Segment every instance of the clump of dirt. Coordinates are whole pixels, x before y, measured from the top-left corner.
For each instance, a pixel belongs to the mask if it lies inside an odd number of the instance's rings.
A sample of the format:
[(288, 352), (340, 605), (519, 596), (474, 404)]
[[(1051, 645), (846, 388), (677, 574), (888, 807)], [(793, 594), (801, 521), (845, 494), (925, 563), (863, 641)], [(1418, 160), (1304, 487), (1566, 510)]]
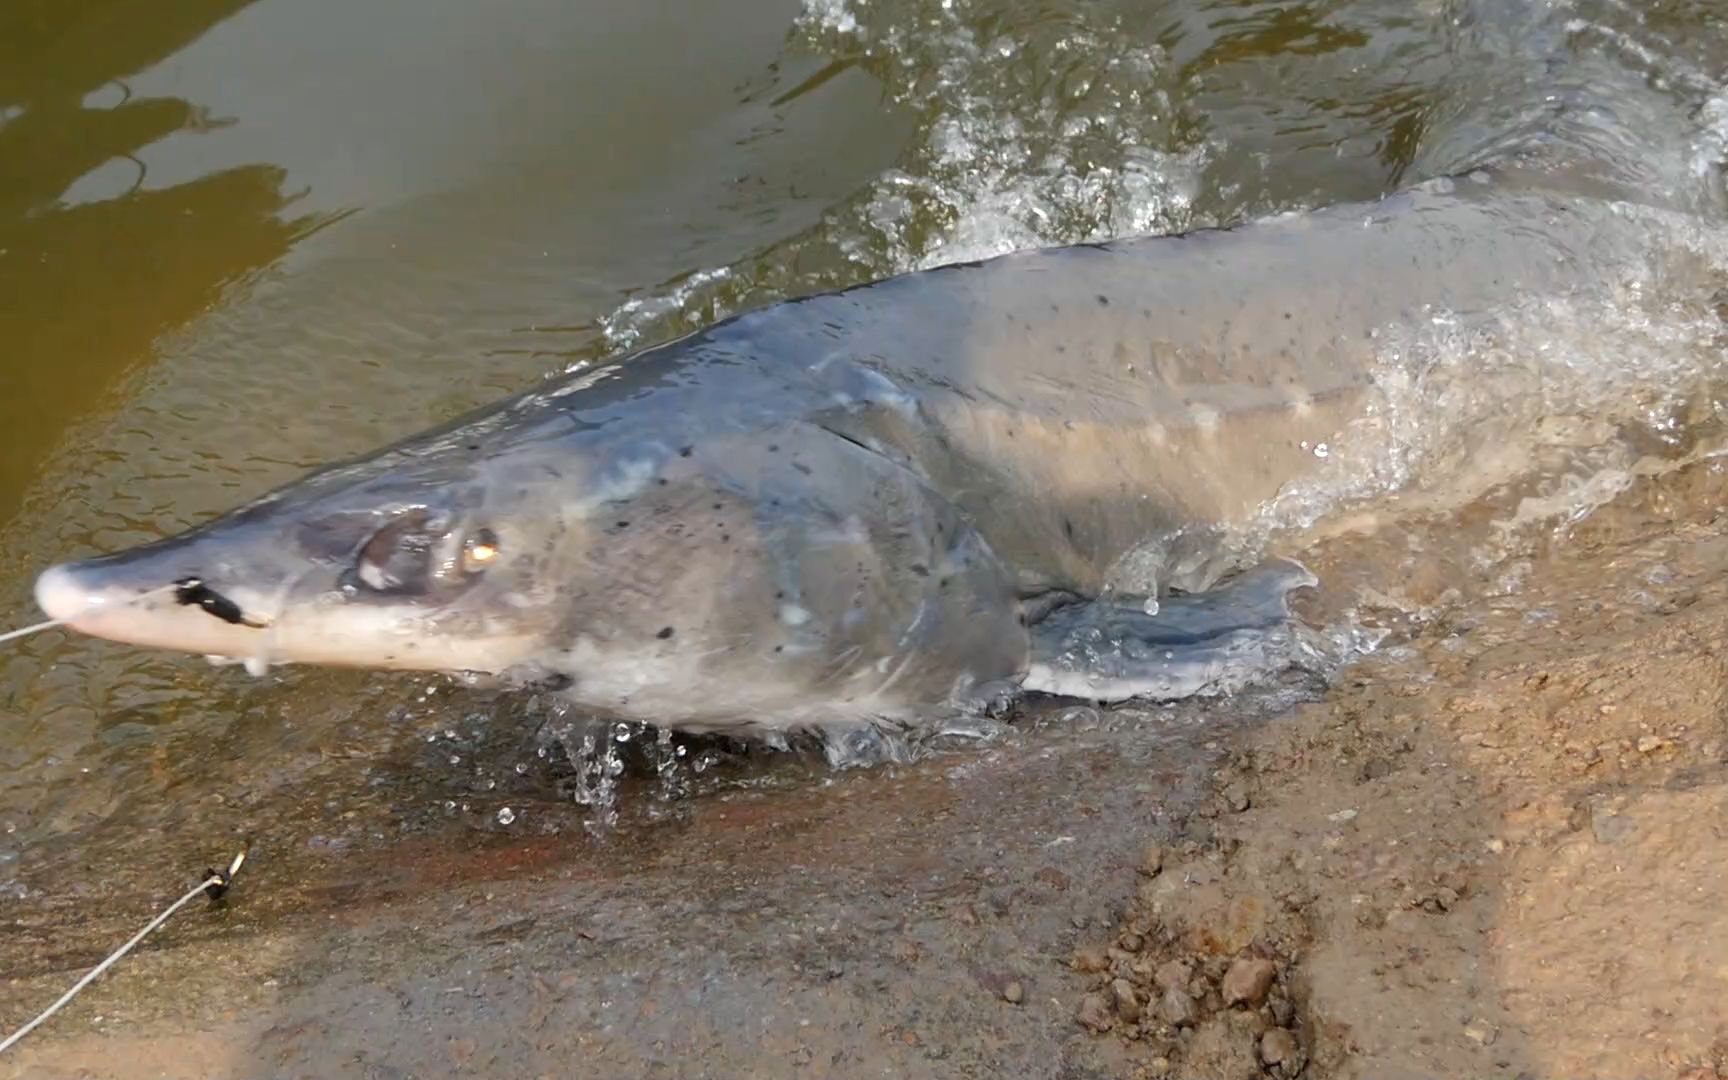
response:
[[(1728, 479), (1708, 462), (1644, 481), (1519, 566), (1512, 586), (1429, 620), (1406, 641), (1354, 667), (1323, 700), (1243, 736), (1218, 775), (1215, 805), (1182, 825), (1183, 846), (1157, 854), (1112, 934), (1075, 954), (1077, 1023), (1101, 1039), (1127, 1040), (1141, 1075), (1407, 1078), (1445, 1076), (1728, 1078), (1728, 715)], [(1386, 544), (1383, 537), (1339, 541), (1321, 557), (1351, 558), (1350, 544)], [(1253, 969), (1253, 996), (1232, 990), (1231, 976)]]
[(1141, 869), (1146, 878), (1113, 943), (1081, 947), (1070, 960), (1072, 969), (1089, 977), (1091, 989), (1080, 1001), (1075, 1019), (1093, 1033), (1112, 1032), (1143, 1045), (1146, 1057), (1139, 1074), (1155, 1078), (1202, 1069), (1207, 1075), (1250, 1078), (1266, 1073), (1287, 1079), (1303, 1074), (1314, 1038), (1300, 988), (1292, 984), (1292, 974), (1311, 937), (1300, 909), (1253, 890), (1224, 891), (1225, 849), (1216, 846), (1205, 852), (1192, 840), (1174, 854), (1155, 844), (1144, 852)]

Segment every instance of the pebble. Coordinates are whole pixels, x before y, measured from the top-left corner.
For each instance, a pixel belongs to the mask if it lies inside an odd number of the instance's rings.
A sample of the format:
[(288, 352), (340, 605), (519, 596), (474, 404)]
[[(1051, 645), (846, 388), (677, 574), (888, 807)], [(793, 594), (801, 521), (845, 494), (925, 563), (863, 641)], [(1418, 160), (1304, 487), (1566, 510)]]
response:
[(1452, 888), (1441, 886), (1419, 900), (1419, 906), (1424, 910), (1430, 913), (1436, 914), (1452, 910), (1457, 904), (1460, 898), (1458, 891)]
[(1233, 783), (1224, 789), (1222, 796), (1229, 809), (1234, 812), (1242, 812), (1250, 807), (1250, 799), (1245, 787), (1239, 783)]
[(1140, 872), (1144, 875), (1150, 877), (1157, 876), (1163, 868), (1165, 851), (1161, 844), (1149, 844), (1143, 851), (1140, 866)]
[(1170, 987), (1165, 990), (1160, 1000), (1158, 1009), (1160, 1017), (1172, 1025), (1177, 1027), (1194, 1025), (1198, 1018), (1198, 1010), (1195, 1002), (1185, 991), (1177, 987)]
[(1079, 1024), (1094, 1033), (1103, 1033), (1113, 1025), (1114, 1019), (1108, 1003), (1103, 995), (1094, 993), (1086, 995), (1082, 998), (1076, 1013), (1076, 1019)]
[(1272, 1028), (1262, 1036), (1259, 1043), (1259, 1052), (1262, 1062), (1268, 1066), (1274, 1066), (1292, 1060), (1298, 1051), (1298, 1047), (1295, 1037), (1288, 1031), (1282, 1028)]
[(1244, 1003), (1256, 1007), (1264, 1001), (1275, 974), (1275, 968), (1271, 961), (1260, 957), (1244, 957), (1235, 961), (1226, 973), (1220, 986), (1226, 1006)]
[(1025, 992), (1022, 982), (1015, 980), (1007, 983), (1003, 989), (1002, 996), (1007, 1003), (1018, 1005), (1024, 1001)]
[(1639, 738), (1636, 745), (1638, 752), (1645, 754), (1649, 754), (1667, 745), (1667, 740), (1655, 735), (1646, 735)]
[(1170, 960), (1159, 966), (1153, 976), (1154, 983), (1161, 989), (1186, 989), (1192, 977), (1192, 967), (1182, 960)]
[(1110, 960), (1104, 949), (1094, 946), (1089, 946), (1077, 950), (1071, 962), (1072, 968), (1078, 972), (1087, 973), (1097, 973), (1107, 971), (1110, 966)]
[(1125, 979), (1118, 978), (1112, 982), (1111, 987), (1115, 1002), (1116, 1012), (1129, 1024), (1138, 1022), (1142, 1014), (1141, 1005), (1130, 982)]
[(1480, 1020), (1472, 1020), (1464, 1027), (1464, 1034), (1473, 1041), (1483, 1046), (1490, 1046), (1496, 1041), (1498, 1034), (1497, 1028), (1492, 1025)]

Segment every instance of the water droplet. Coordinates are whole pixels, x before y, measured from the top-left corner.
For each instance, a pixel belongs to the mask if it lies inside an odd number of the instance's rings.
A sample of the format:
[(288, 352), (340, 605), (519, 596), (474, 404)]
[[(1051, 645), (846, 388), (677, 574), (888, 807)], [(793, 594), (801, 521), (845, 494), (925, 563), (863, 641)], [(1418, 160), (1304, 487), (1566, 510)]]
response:
[(500, 825), (507, 826), (511, 824), (515, 821), (517, 815), (510, 807), (506, 806), (499, 809), (497, 813), (497, 819)]

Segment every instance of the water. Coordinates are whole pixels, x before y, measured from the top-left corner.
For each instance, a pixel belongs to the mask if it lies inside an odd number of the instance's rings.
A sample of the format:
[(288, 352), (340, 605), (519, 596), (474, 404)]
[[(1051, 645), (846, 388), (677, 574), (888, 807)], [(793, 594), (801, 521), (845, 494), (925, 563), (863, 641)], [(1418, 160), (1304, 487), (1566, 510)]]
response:
[[(0, 527), (10, 556), (0, 590), (8, 626), (33, 619), (27, 584), (47, 562), (138, 543), (191, 524), (330, 458), (365, 450), (553, 373), (773, 300), (1015, 248), (1214, 225), (1372, 195), (1481, 162), (1541, 131), (1557, 157), (1584, 157), (1693, 213), (1663, 225), (1702, 278), (1723, 268), (1716, 169), (1728, 142), (1728, 38), (1710, 4), (1358, 2), (894, 0), (468, 4), (384, 0), (365, 6), (233, 0), (180, 6), (169, 17), (84, 2), (0, 14), (0, 316), (9, 392), (0, 396)], [(140, 852), (160, 867), (242, 834), (311, 862), (413, 836), (577, 834), (618, 824), (620, 787), (639, 786), (649, 807), (820, 786), (832, 777), (820, 747), (784, 754), (595, 728), (536, 705), (422, 678), (282, 670), (262, 679), (50, 632), (0, 653), (0, 895), (43, 898), (73, 864), (141, 889)], [(1468, 325), (1438, 311), (1386, 329), (1373, 411), (1314, 451), (1317, 471), (1271, 504), (1235, 543), (1295, 552), (1371, 518), (1474, 569), (1449, 597), (1394, 581), (1400, 557), (1372, 551), (1324, 570), (1337, 585), (1320, 620), (1355, 649), (1472, 596), (1516, 589), (1516, 567), (1635, 477), (1714, 446), (1721, 317), (1681, 281), (1615, 266), (1621, 302), (1590, 311), (1535, 297)], [(877, 782), (894, 783), (896, 749), (861, 745), (842, 754), (889, 762)], [(1158, 722), (1111, 725), (1116, 740), (1164, 738)]]

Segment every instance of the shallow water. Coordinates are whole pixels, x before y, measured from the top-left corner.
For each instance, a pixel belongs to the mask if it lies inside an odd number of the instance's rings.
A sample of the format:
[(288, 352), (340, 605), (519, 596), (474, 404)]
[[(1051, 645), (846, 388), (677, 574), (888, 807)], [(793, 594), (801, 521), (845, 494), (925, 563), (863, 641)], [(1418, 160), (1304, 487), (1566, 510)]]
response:
[[(551, 373), (775, 299), (1021, 247), (1183, 229), (1361, 197), (1475, 164), (1540, 132), (1607, 162), (1605, 172), (1712, 217), (1728, 114), (1718, 90), (1728, 38), (1709, 4), (1211, 1), (1040, 3), (928, 0), (606, 4), (259, 3), (182, 4), (171, 19), (132, 3), (29, 5), (0, 16), (0, 313), (10, 392), (0, 396), (0, 508), (9, 558), (0, 603), (9, 623), (30, 621), (29, 580), (47, 562), (142, 542), (193, 523), (333, 457), (361, 452)], [(237, 834), (274, 851), (292, 876), (417, 836), (585, 834), (608, 764), (572, 769), (563, 752), (583, 739), (535, 704), (402, 676), (278, 670), (264, 679), (51, 632), (0, 653), (0, 893), (51, 914), (68, 867), (82, 868), (74, 895), (153, 891), (167, 867), (218, 856)], [(1452, 333), (1441, 312), (1388, 337), (1381, 410), (1319, 456), (1315, 478), (1269, 508), (1256, 541), (1300, 552), (1312, 536), (1365, 520), (1423, 518), (1426, 543), (1456, 545), (1485, 592), (1510, 587), (1533, 542), (1616, 492), (1628, 477), (1713, 444), (1719, 316), (1664, 280), (1626, 267), (1627, 302), (1611, 311), (1511, 311), (1490, 338)], [(836, 780), (818, 758), (704, 745), (634, 754), (638, 821), (687, 815), (740, 792), (821, 792)], [(1368, 552), (1362, 565), (1336, 567), (1328, 615), (1367, 640), (1438, 601), (1385, 592), (1402, 556)], [(1199, 768), (1198, 707), (1106, 724), (1115, 746)], [(999, 734), (1007, 753), (1038, 754), (1063, 732), (1059, 721)], [(1706, 272), (1725, 266), (1709, 228), (1680, 225)], [(1449, 517), (1485, 491), (1497, 492), (1482, 520)], [(653, 799), (655, 784), (690, 787), (697, 799)]]

